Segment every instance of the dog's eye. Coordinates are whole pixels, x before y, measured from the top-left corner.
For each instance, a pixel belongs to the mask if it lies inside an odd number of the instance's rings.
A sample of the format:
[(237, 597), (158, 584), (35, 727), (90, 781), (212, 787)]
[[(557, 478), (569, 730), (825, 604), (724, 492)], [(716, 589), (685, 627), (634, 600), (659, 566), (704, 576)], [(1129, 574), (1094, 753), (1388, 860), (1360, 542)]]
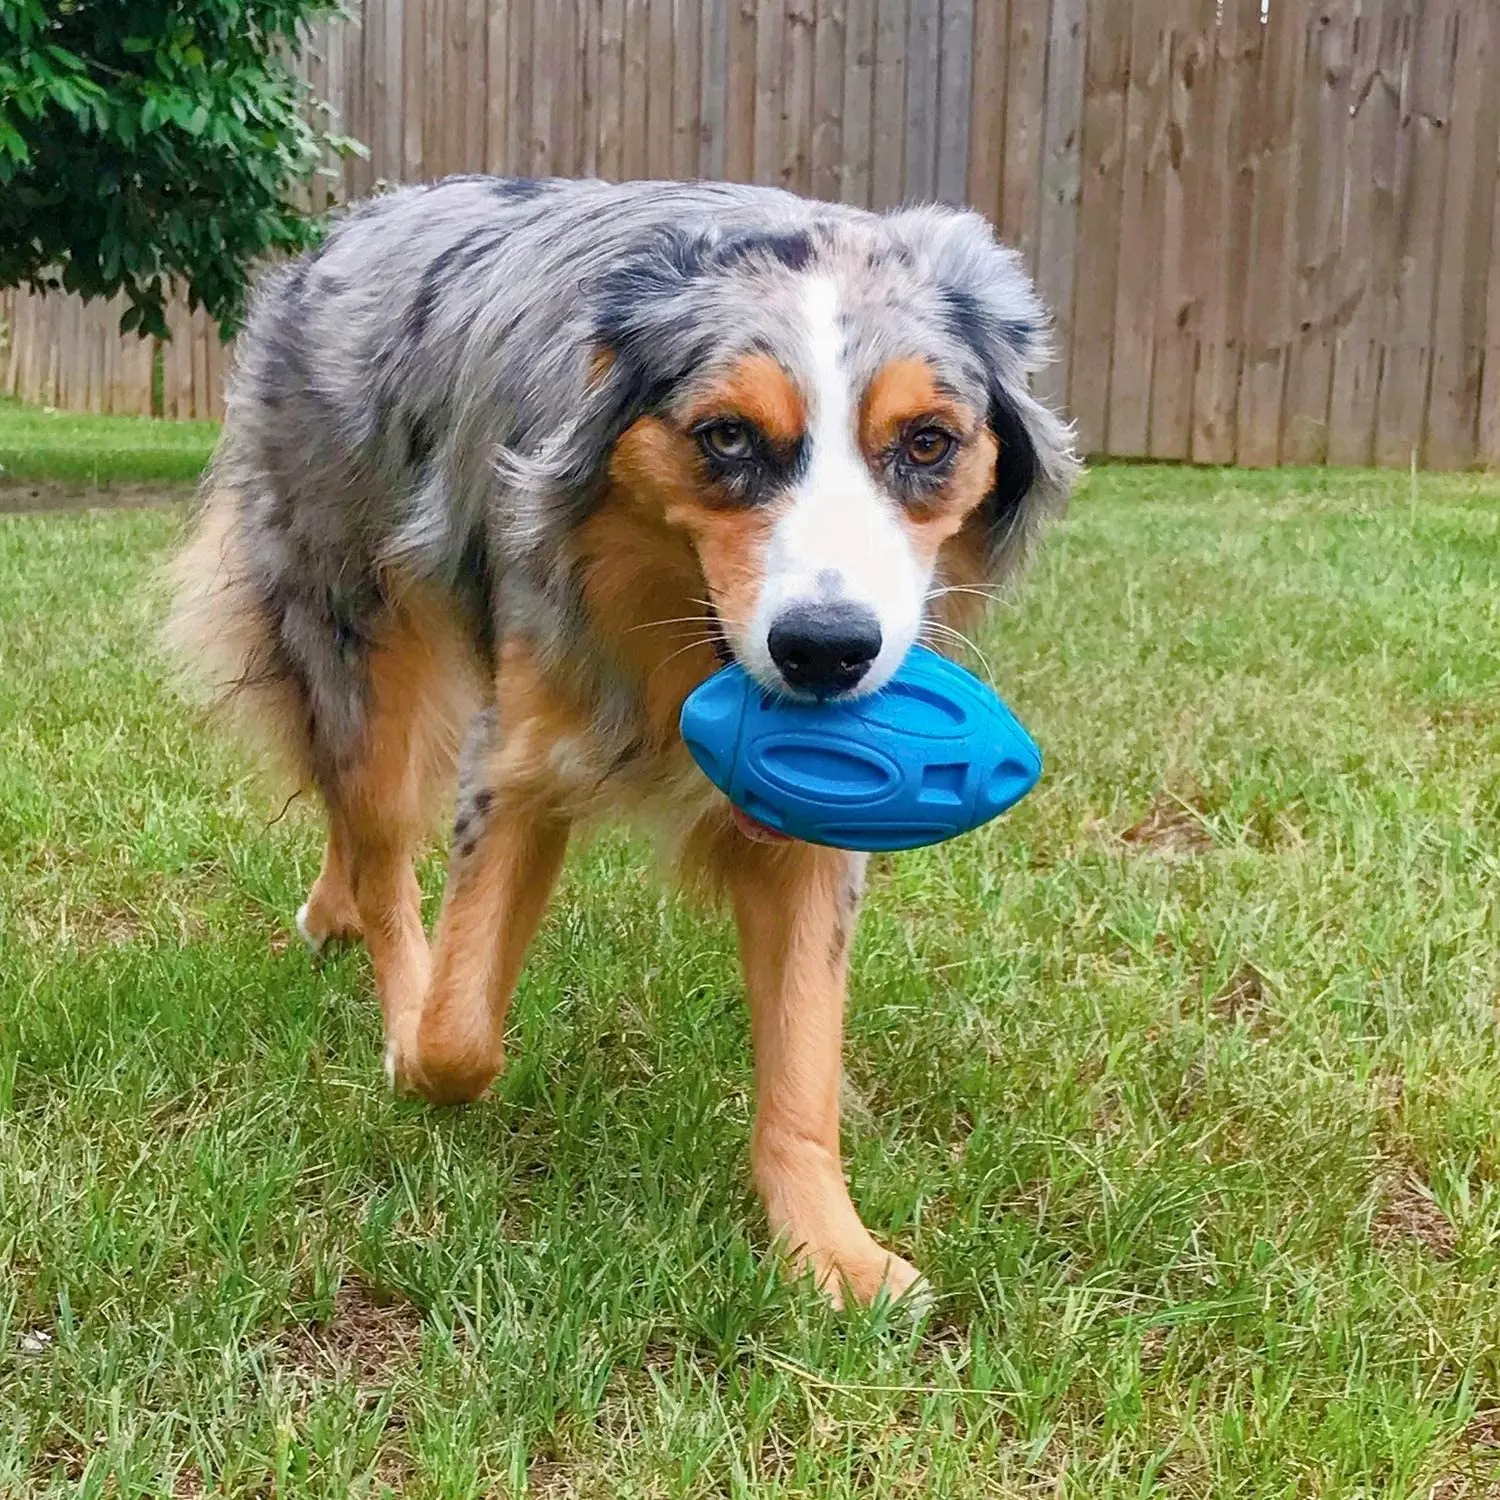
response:
[(907, 437), (904, 447), (904, 456), (912, 465), (923, 468), (931, 468), (943, 462), (953, 450), (954, 440), (950, 434), (935, 426), (927, 426), (916, 430)]
[(754, 449), (753, 437), (749, 426), (742, 422), (730, 419), (712, 423), (700, 429), (698, 436), (701, 444), (710, 456), (727, 460), (743, 460), (752, 456)]

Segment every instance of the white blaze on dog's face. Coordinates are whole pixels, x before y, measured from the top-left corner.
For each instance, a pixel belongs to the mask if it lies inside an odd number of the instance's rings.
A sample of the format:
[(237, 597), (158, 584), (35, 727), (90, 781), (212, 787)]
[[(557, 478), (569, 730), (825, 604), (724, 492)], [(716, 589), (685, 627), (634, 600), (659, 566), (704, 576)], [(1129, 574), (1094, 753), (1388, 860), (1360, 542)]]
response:
[(806, 423), (801, 471), (781, 504), (764, 550), (759, 594), (740, 645), (745, 665), (762, 683), (801, 696), (831, 696), (875, 691), (889, 679), (919, 634), (933, 560), (920, 557), (902, 520), (899, 503), (881, 487), (860, 444), (860, 398), (846, 365), (837, 286), (830, 276), (808, 278), (802, 295), (806, 364), (803, 376)]

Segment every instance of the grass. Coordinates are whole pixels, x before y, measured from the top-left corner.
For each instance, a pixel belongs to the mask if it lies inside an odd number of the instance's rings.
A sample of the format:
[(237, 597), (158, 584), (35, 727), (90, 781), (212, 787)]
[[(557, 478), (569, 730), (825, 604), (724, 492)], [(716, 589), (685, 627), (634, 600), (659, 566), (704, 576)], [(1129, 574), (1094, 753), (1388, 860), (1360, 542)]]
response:
[(1336, 473), (1243, 474), (1133, 467), (1097, 471), (985, 644), (995, 675), (1049, 757), (1043, 786), (998, 825), (952, 845), (879, 863), (854, 965), (846, 1142), (855, 1195), (869, 1223), (930, 1272), (940, 1304), (924, 1326), (882, 1311), (841, 1317), (769, 1274), (744, 1166), (751, 1093), (745, 1027), (728, 927), (671, 901), (635, 840), (609, 832), (579, 850), (521, 985), (510, 1070), (484, 1105), (441, 1114), (387, 1096), (366, 957), (352, 951), (315, 968), (286, 933), (318, 861), (317, 825), (298, 804), (284, 816), (168, 692), (152, 655), (148, 578), (176, 523), (162, 511), (0, 519), (0, 1267), (0, 1495), (491, 1496), (1480, 1496), (1500, 1474), (1500, 907), (1500, 506), (1486, 481)]
[(28, 406), (0, 397), (0, 482), (52, 482), (105, 488), (120, 484), (192, 484), (205, 466), (217, 436), (218, 424), (204, 421), (164, 421), (143, 417), (82, 415)]

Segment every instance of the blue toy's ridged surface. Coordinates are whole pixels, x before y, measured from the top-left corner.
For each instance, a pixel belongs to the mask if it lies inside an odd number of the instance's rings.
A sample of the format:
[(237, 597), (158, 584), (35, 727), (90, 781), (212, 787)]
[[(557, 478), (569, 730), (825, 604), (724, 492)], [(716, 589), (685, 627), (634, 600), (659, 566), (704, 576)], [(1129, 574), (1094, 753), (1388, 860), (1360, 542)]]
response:
[(844, 703), (804, 704), (767, 695), (737, 664), (718, 672), (689, 695), (681, 714), (681, 734), (696, 762), (736, 806), (768, 827), (808, 842), (875, 853), (941, 842), (979, 826), (1008, 809), (1035, 785), (1042, 769), (1039, 749), (1003, 703), (972, 674), (923, 647), (914, 647), (890, 682), (876, 694)]

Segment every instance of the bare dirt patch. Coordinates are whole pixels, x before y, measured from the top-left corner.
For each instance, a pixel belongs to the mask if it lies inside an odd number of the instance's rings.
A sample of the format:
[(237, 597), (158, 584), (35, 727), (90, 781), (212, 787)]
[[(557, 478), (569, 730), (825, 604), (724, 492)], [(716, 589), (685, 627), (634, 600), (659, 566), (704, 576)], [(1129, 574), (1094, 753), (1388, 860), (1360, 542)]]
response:
[(1434, 1482), (1429, 1492), (1429, 1500), (1500, 1500), (1500, 1408), (1477, 1412), (1460, 1438), (1452, 1456), (1452, 1468)]
[(361, 1387), (387, 1387), (401, 1368), (411, 1362), (419, 1348), (423, 1320), (420, 1311), (408, 1301), (379, 1290), (356, 1278), (340, 1284), (331, 1315), (321, 1323), (298, 1325), (285, 1331), (277, 1343), (280, 1364), (303, 1376), (352, 1378)]
[(1433, 1198), (1429, 1189), (1413, 1172), (1400, 1176), (1389, 1176), (1381, 1187), (1381, 1202), (1371, 1221), (1371, 1237), (1380, 1248), (1391, 1248), (1405, 1242), (1419, 1244), (1437, 1259), (1447, 1259), (1453, 1255), (1457, 1242), (1457, 1230)]
[(1214, 1014), (1231, 1024), (1241, 1022), (1254, 1026), (1264, 1007), (1266, 995), (1266, 982), (1263, 974), (1252, 964), (1242, 963), (1236, 969), (1223, 989), (1210, 1003)]
[(1120, 841), (1136, 850), (1178, 857), (1203, 855), (1213, 848), (1213, 840), (1204, 822), (1208, 809), (1202, 798), (1184, 799), (1162, 792), (1154, 800), (1144, 816), (1120, 834)]
[(167, 508), (190, 501), (195, 492), (195, 486), (160, 482), (147, 484), (129, 483), (97, 487), (48, 481), (0, 481), (0, 514), (107, 509)]

